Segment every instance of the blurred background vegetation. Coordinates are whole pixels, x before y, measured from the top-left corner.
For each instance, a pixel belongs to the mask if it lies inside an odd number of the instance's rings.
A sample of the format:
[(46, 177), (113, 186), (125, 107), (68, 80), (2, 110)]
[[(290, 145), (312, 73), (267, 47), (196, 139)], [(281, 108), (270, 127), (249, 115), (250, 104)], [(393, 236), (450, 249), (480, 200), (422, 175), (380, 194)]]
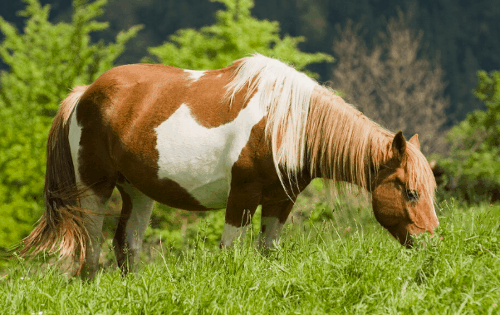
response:
[[(401, 1), (279, 0), (145, 0), (50, 1), (25, 0), (0, 2), (0, 247), (10, 247), (27, 235), (43, 210), (42, 194), (45, 168), (45, 148), (48, 131), (59, 104), (74, 85), (90, 83), (105, 71), (116, 65), (141, 62), (157, 62), (190, 69), (212, 69), (222, 67), (254, 51), (286, 61), (319, 81), (328, 84), (367, 115), (392, 131), (402, 129), (407, 137), (419, 132), (425, 154), (436, 160), (440, 170), (441, 198), (456, 198), (470, 202), (490, 200), (500, 186), (499, 140), (500, 136), (500, 49), (500, 9), (495, 0), (481, 0), (474, 2), (442, 0)], [(208, 242), (217, 243), (222, 232), (223, 216), (221, 212), (196, 213), (174, 210), (157, 204), (147, 236), (150, 243), (166, 242), (183, 246), (202, 229)], [(321, 222), (325, 220), (350, 220), (356, 224), (374, 219), (360, 210), (367, 207), (366, 198), (358, 198), (354, 193), (332, 205), (326, 204), (322, 182), (316, 181), (297, 202), (292, 217), (303, 222)], [(114, 195), (109, 205), (110, 213), (117, 213), (121, 207), (119, 197)], [(331, 210), (348, 205), (350, 210), (338, 216)], [(111, 232), (116, 216), (112, 215), (107, 222)]]

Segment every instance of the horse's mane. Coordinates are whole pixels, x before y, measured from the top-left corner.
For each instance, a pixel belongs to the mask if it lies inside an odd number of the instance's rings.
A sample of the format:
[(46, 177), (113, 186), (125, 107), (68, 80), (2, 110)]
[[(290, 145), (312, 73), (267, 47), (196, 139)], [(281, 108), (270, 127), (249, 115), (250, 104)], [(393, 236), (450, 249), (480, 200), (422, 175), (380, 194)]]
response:
[[(277, 60), (257, 54), (237, 61), (238, 65), (233, 79), (227, 86), (226, 98), (232, 100), (237, 92), (247, 86), (247, 96), (253, 95), (256, 90), (260, 92), (260, 103), (267, 114), (266, 135), (270, 137), (274, 163), (282, 184), (284, 174), (290, 179), (295, 178), (307, 166), (312, 173), (319, 171), (323, 177), (340, 180), (346, 180), (368, 190), (373, 171), (377, 170), (381, 165), (392, 157), (391, 143), (394, 135), (369, 119), (334, 93), (331, 89), (321, 86), (306, 75)], [(407, 153), (403, 162), (408, 175), (406, 184), (408, 189), (417, 189), (433, 199), (435, 187), (434, 177), (427, 161), (418, 148), (407, 142)]]

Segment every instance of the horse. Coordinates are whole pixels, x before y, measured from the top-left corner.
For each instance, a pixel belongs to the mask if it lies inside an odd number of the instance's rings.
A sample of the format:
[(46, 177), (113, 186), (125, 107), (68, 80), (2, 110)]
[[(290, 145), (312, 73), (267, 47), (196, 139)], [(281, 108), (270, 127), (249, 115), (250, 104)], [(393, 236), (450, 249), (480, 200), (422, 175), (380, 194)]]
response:
[(50, 131), (47, 146), (47, 167), (44, 192), (45, 210), (36, 227), (23, 241), (22, 255), (34, 255), (41, 252), (58, 253), (60, 258), (71, 256), (78, 260), (78, 273), (84, 278), (93, 278), (98, 269), (105, 204), (116, 186), (124, 202), (113, 241), (117, 262), (123, 273), (136, 271), (143, 238), (155, 201), (192, 212), (226, 208), (221, 247), (231, 247), (237, 237), (243, 237), (257, 206), (262, 205), (260, 242), (266, 248), (274, 245), (299, 193), (315, 178), (352, 183), (371, 193), (372, 207), (376, 218), (402, 245), (411, 246), (412, 236), (426, 231), (432, 234), (439, 223), (434, 207), (435, 181), (427, 160), (421, 152), (417, 134), (407, 142), (401, 131), (394, 134), (373, 122), (329, 88), (320, 85), (303, 73), (278, 60), (256, 54), (235, 61), (232, 65), (221, 69), (204, 71), (186, 70), (159, 64), (136, 64), (119, 66), (107, 71), (88, 86), (76, 86), (61, 104)]

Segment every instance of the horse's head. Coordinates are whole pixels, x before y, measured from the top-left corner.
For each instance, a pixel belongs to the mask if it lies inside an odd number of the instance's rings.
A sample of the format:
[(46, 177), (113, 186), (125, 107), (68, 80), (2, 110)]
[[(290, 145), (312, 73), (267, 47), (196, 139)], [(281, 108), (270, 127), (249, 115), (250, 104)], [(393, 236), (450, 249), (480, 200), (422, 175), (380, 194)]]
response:
[(372, 183), (372, 205), (375, 216), (379, 223), (384, 227), (403, 245), (411, 246), (412, 242), (411, 235), (419, 234), (427, 231), (434, 235), (434, 230), (439, 224), (433, 204), (435, 185), (435, 181), (429, 165), (420, 150), (420, 145), (417, 134), (407, 142), (400, 131), (393, 139), (388, 161), (380, 166), (377, 174)]

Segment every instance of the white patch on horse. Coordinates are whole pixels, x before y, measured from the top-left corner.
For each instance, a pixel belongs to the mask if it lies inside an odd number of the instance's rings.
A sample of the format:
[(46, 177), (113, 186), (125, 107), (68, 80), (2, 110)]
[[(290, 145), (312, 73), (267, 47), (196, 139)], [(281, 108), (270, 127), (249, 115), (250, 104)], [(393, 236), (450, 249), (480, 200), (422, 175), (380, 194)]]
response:
[(279, 243), (279, 234), (285, 224), (280, 223), (278, 218), (274, 217), (261, 217), (261, 230), (262, 232), (259, 238), (259, 243), (266, 247), (266, 248), (270, 248), (274, 246), (273, 242)]
[(200, 78), (205, 74), (205, 71), (193, 70), (184, 70), (184, 71), (189, 73), (190, 77), (193, 81), (194, 82), (198, 80)]
[(245, 237), (247, 229), (252, 225), (241, 226), (243, 227), (237, 227), (227, 223), (225, 223), (221, 239), (221, 245), (224, 247), (231, 247), (234, 245), (234, 241), (238, 238), (244, 239), (243, 238)]
[(213, 128), (207, 128), (200, 125), (192, 116), (188, 105), (182, 104), (176, 112), (156, 128), (157, 138), (156, 148), (159, 154), (158, 165), (158, 178), (173, 180), (186, 190), (202, 205), (208, 208), (219, 209), (226, 206), (230, 185), (232, 165), (237, 161), (242, 150), (248, 142), (252, 128), (261, 120), (264, 114), (259, 105), (260, 96), (257, 92), (247, 105), (232, 122)]
[(79, 165), (78, 161), (80, 145), (81, 136), (82, 132), (82, 128), (78, 124), (76, 116), (76, 106), (70, 118), (68, 138), (71, 154), (73, 165), (74, 166), (76, 182), (80, 183)]

